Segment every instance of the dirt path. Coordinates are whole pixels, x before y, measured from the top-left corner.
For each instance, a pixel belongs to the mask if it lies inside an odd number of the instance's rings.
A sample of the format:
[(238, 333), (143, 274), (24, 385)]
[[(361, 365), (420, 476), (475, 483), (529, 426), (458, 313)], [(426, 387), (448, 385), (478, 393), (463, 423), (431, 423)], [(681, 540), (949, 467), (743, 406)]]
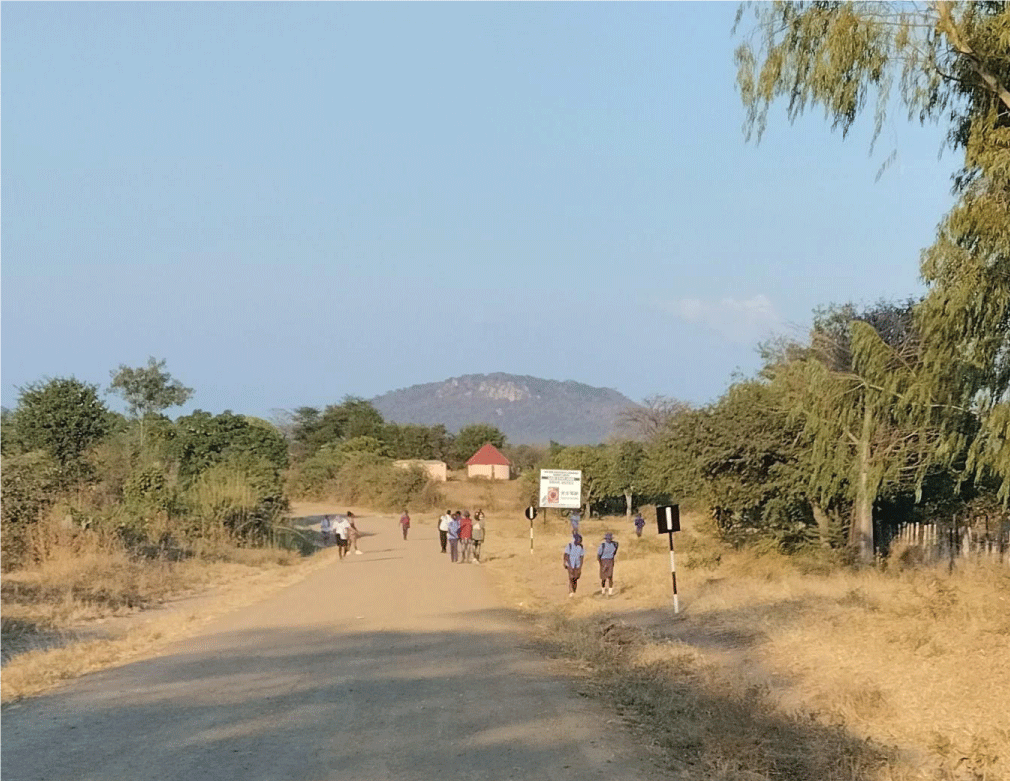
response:
[(162, 656), (83, 678), (62, 691), (3, 709), (2, 768), (5, 776), (20, 781), (106, 781), (156, 779), (258, 780), (389, 779), (646, 779), (660, 776), (613, 718), (575, 692), (572, 684), (528, 646), (528, 640), (491, 591), (479, 566), (451, 564), (439, 551), (433, 527), (415, 526), (404, 543), (394, 518), (362, 518), (364, 555), (348, 557), (323, 568), (267, 600), (221, 618), (200, 635), (167, 648)]

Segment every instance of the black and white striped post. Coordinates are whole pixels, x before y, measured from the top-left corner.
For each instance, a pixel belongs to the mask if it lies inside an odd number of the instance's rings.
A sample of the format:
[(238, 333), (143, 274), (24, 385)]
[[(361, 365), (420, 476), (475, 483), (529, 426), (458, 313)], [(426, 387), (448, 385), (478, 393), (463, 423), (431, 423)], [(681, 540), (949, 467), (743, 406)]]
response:
[(675, 614), (679, 614), (679, 601), (677, 589), (675, 566), (674, 540), (673, 536), (674, 532), (680, 531), (679, 505), (669, 505), (667, 506), (657, 506), (657, 522), (659, 534), (667, 533), (669, 538), (670, 568), (672, 583), (674, 610)]
[(526, 517), (530, 523), (530, 553), (533, 554), (533, 522), (538, 513), (537, 509), (534, 505), (530, 505), (525, 512)]

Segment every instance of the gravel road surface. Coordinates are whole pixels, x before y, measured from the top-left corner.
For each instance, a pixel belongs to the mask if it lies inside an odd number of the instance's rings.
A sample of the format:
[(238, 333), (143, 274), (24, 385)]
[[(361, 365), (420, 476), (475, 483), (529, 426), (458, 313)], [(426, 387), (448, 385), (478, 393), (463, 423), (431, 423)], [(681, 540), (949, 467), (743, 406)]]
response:
[(387, 780), (446, 781), (450, 779), (658, 779), (659, 773), (602, 705), (577, 695), (574, 683), (558, 673), (561, 662), (543, 659), (493, 593), (479, 565), (453, 565), (438, 550), (436, 531), (430, 526), (415, 526), (404, 543), (394, 518), (361, 518), (363, 554), (338, 561), (332, 550), (333, 563), (264, 601), (224, 616), (198, 636), (168, 647), (157, 657), (83, 678), (54, 693), (3, 709), (2, 770), (4, 781), (126, 781)]

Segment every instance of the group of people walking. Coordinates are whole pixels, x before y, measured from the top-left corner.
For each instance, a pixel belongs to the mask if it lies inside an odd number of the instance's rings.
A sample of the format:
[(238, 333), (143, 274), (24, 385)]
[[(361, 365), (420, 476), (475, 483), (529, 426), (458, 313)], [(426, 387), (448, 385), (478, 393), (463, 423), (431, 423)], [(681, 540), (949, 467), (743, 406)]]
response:
[(338, 554), (341, 561), (353, 546), (354, 554), (361, 555), (362, 551), (358, 547), (358, 541), (360, 534), (355, 522), (356, 516), (351, 510), (344, 515), (335, 516), (329, 515), (323, 516), (320, 526), (323, 544), (328, 546), (335, 543), (338, 549)]
[[(486, 526), (484, 512), (479, 508), (472, 516), (469, 510), (447, 510), (440, 518), (438, 524), (440, 548), (442, 553), (448, 553), (453, 563), (480, 563), (481, 549), (486, 536)], [(363, 553), (358, 548), (359, 532), (355, 523), (356, 517), (351, 510), (344, 515), (323, 517), (320, 527), (324, 545), (336, 544), (341, 560), (353, 549), (355, 554)], [(581, 518), (577, 511), (569, 516), (573, 539), (566, 545), (563, 554), (563, 563), (568, 576), (569, 598), (575, 597), (587, 553), (579, 530)], [(596, 551), (602, 595), (614, 596), (614, 565), (619, 546), (612, 533), (606, 532)], [(409, 513), (405, 508), (399, 520), (403, 537), (406, 541), (411, 522)], [(634, 519), (636, 535), (640, 538), (646, 523), (639, 512)]]
[(486, 536), (486, 525), (483, 511), (479, 509), (471, 516), (470, 511), (447, 511), (440, 517), (438, 525), (441, 553), (448, 552), (452, 563), (480, 563), (481, 548)]

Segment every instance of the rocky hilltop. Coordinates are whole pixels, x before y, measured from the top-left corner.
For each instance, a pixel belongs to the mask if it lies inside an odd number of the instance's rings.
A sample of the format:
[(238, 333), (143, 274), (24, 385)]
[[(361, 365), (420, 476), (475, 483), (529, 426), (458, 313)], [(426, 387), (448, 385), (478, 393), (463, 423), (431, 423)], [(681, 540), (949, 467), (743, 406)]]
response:
[(500, 373), (462, 376), (392, 391), (371, 400), (388, 421), (428, 425), (443, 424), (453, 433), (463, 426), (474, 423), (489, 423), (505, 433), (510, 443), (545, 444), (551, 440), (566, 444), (597, 444), (613, 432), (619, 412), (636, 405), (630, 399), (613, 389), (595, 387), (572, 381), (559, 381)]

